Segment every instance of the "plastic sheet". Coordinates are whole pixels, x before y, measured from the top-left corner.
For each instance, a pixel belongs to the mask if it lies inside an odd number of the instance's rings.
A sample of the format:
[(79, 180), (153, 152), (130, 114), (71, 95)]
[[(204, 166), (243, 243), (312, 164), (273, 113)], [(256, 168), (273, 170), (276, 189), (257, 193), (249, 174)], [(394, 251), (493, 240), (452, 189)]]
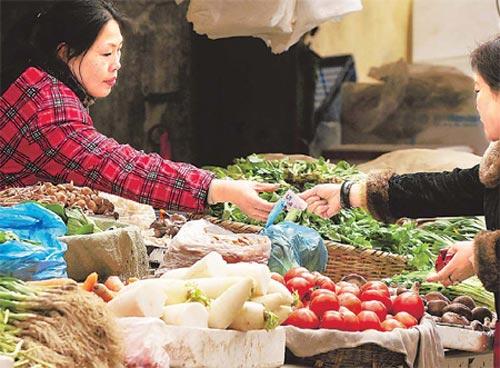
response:
[(0, 231), (9, 231), (15, 234), (20, 240), (8, 240), (0, 243), (0, 273), (16, 277), (25, 280), (40, 280), (44, 279), (66, 277), (66, 263), (64, 256), (67, 246), (57, 238), (66, 234), (66, 226), (59, 216), (37, 204), (29, 202), (10, 207), (0, 207)]

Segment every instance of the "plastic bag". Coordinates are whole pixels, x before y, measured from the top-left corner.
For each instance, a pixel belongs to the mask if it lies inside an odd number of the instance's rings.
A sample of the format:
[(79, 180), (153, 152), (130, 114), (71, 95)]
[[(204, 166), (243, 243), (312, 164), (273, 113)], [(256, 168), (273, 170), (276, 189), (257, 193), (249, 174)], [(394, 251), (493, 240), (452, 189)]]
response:
[(168, 269), (184, 267), (188, 267), (211, 252), (214, 251), (220, 254), (228, 263), (245, 262), (250, 262), (267, 263), (269, 257), (271, 245), (267, 237), (255, 234), (236, 234), (221, 227), (213, 224), (205, 220), (197, 220), (187, 222), (173, 239), (166, 250), (162, 264), (160, 266), (161, 269)]
[(67, 246), (57, 238), (66, 234), (66, 226), (59, 216), (37, 204), (29, 202), (10, 207), (0, 207), (0, 231), (9, 231), (15, 234), (19, 239), (3, 239), (7, 241), (0, 242), (0, 273), (16, 277), (25, 280), (37, 280), (66, 277), (66, 263), (64, 256)]
[(328, 253), (320, 234), (313, 229), (290, 222), (286, 221), (270, 226), (262, 231), (271, 239), (271, 253), (268, 264), (271, 271), (279, 273), (283, 275), (291, 268), (299, 266), (305, 267), (311, 271), (317, 271), (321, 272), (325, 270), (328, 257)]
[(166, 330), (166, 326), (164, 322), (158, 318), (138, 317), (118, 318), (118, 325), (123, 329), (123, 333), (125, 345), (125, 360), (127, 368), (168, 368), (170, 365), (170, 357), (164, 349), (164, 345), (169, 343), (171, 340)]

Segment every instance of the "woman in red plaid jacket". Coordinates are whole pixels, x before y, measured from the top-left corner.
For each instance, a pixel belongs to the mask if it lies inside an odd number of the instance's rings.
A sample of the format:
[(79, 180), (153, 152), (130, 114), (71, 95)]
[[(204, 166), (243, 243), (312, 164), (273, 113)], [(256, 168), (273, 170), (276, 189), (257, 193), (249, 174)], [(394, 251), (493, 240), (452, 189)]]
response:
[[(217, 180), (210, 173), (187, 164), (168, 161), (155, 154), (146, 154), (126, 145), (122, 145), (96, 131), (87, 108), (95, 99), (105, 97), (110, 93), (118, 78), (123, 40), (120, 30), (124, 18), (105, 0), (69, 0), (54, 2), (53, 6), (32, 19), (29, 25), (16, 27), (16, 37), (10, 40), (12, 47), (4, 46), (2, 57), (10, 48), (22, 54), (9, 55), (14, 63), (2, 60), (0, 110), (0, 188), (32, 185), (40, 181), (48, 181), (57, 183), (73, 181), (76, 185), (89, 187), (111, 193), (159, 208), (193, 212), (202, 211), (209, 203), (232, 202), (248, 215), (264, 221), (273, 205), (258, 197), (258, 192), (277, 189), (273, 185), (242, 181)], [(18, 38), (28, 41), (23, 44)]]

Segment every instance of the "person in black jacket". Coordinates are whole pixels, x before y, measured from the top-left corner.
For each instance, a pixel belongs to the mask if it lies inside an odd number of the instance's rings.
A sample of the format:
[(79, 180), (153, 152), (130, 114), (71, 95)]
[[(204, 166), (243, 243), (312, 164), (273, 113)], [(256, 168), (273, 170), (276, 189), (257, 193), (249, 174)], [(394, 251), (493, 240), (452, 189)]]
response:
[[(419, 218), (424, 217), (449, 216), (485, 215), (487, 231), (480, 232), (473, 241), (457, 242), (447, 251), (455, 256), (439, 273), (429, 277), (429, 281), (437, 281), (447, 286), (461, 281), (477, 273), (486, 289), (495, 293), (497, 315), (499, 311), (500, 282), (499, 277), (500, 255), (500, 35), (481, 45), (471, 53), (471, 63), (474, 73), (476, 104), (487, 139), (491, 142), (479, 165), (469, 169), (456, 169), (450, 172), (428, 173), (420, 173), (397, 175), (389, 171), (369, 174), (365, 181), (356, 183), (349, 181), (339, 184), (325, 184), (319, 185), (301, 194), (302, 198), (307, 201), (309, 210), (327, 219), (339, 212), (341, 208), (360, 207), (367, 209), (374, 217), (388, 222), (401, 217)], [(500, 355), (495, 345), (495, 366), (500, 368)], [(500, 326), (496, 326), (498, 348), (500, 353)]]

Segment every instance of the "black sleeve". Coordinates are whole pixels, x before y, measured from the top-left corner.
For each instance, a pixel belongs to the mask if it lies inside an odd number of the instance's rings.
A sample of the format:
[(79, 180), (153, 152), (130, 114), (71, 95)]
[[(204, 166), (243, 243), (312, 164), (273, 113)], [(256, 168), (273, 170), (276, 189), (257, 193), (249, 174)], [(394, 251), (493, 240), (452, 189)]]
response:
[(411, 218), (445, 216), (483, 215), (483, 203), (484, 187), (479, 178), (479, 165), (469, 169), (456, 169), (450, 172), (405, 174), (392, 176), (389, 180), (389, 210), (393, 218), (407, 217)]

